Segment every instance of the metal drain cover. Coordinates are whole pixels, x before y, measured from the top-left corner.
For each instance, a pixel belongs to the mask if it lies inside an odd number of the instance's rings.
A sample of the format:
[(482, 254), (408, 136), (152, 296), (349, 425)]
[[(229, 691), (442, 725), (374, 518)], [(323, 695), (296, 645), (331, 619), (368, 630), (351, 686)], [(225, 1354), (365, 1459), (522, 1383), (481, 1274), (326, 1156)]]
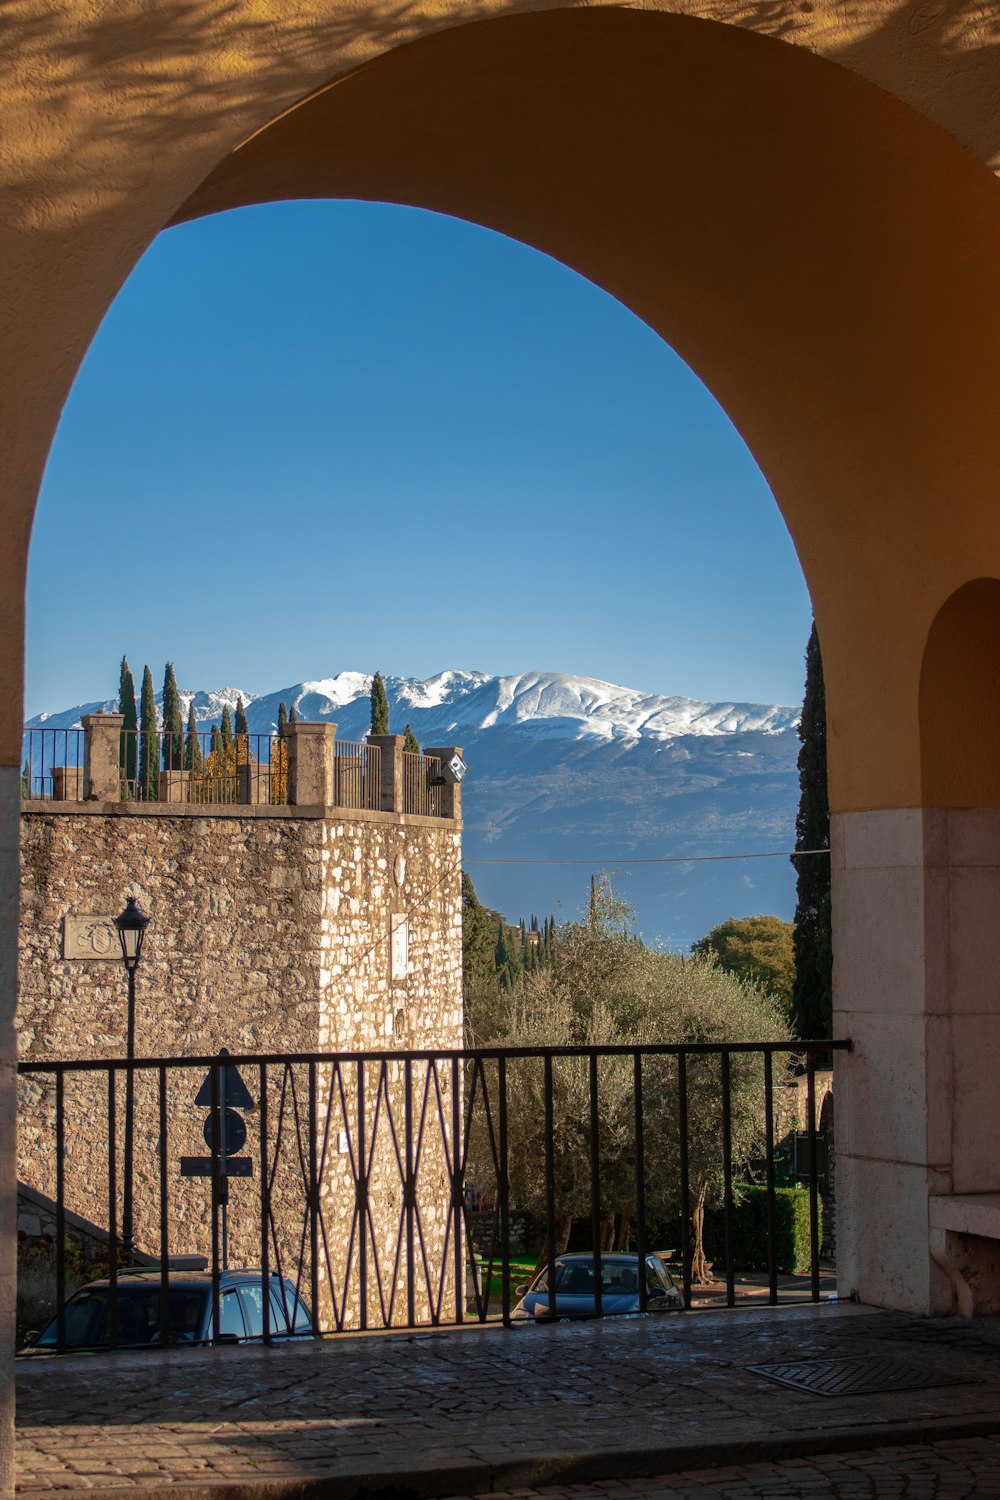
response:
[(928, 1367), (909, 1364), (895, 1359), (868, 1356), (860, 1357), (752, 1365), (745, 1368), (771, 1380), (807, 1393), (830, 1396), (876, 1393), (937, 1387), (966, 1383), (963, 1377), (946, 1374)]

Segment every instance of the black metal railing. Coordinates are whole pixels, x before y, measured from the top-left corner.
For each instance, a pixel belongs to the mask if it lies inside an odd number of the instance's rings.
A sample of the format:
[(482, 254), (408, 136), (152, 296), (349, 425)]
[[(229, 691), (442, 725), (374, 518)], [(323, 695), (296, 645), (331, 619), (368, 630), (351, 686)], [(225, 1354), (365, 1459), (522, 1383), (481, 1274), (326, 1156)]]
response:
[[(753, 1178), (766, 1193), (767, 1301), (779, 1304), (774, 1089), (794, 1064), (807, 1078), (809, 1297), (820, 1300), (820, 1221), (815, 1072), (849, 1041), (784, 1042), (423, 1051), (23, 1062), (19, 1064), (20, 1177), (55, 1200), (57, 1350), (66, 1348), (66, 1215), (71, 1211), (107, 1228), (112, 1302), (120, 1266), (127, 1074), (132, 1073), (135, 1152), (133, 1195), (137, 1248), (160, 1263), (160, 1306), (167, 1308), (172, 1255), (204, 1253), (210, 1266), (216, 1310), (222, 1274), (230, 1262), (286, 1278), (309, 1305), (313, 1335), (362, 1329), (511, 1322), (513, 1307), (511, 1224), (513, 1214), (532, 1209), (541, 1220), (551, 1302), (546, 1318), (560, 1317), (555, 1265), (571, 1220), (587, 1240), (600, 1312), (600, 1261), (610, 1219), (616, 1223), (620, 1249), (633, 1251), (641, 1268), (668, 1220), (680, 1227), (679, 1276), (684, 1308), (692, 1306), (693, 1244), (689, 1229), (695, 1209), (715, 1202), (721, 1212), (726, 1304), (737, 1304), (734, 1222), (742, 1187)], [(485, 1219), (490, 1229), (474, 1254), (471, 1224)], [(639, 1275), (639, 1312), (648, 1306), (645, 1278)], [(265, 1295), (263, 1341), (273, 1337)], [(157, 1338), (172, 1341), (165, 1315)]]
[(420, 753), (403, 752), (403, 813), (435, 817), (441, 815), (443, 780), (441, 758)]
[(81, 801), (83, 797), (84, 730), (80, 729), (38, 728), (25, 729), (22, 739), (21, 764), (21, 800)]

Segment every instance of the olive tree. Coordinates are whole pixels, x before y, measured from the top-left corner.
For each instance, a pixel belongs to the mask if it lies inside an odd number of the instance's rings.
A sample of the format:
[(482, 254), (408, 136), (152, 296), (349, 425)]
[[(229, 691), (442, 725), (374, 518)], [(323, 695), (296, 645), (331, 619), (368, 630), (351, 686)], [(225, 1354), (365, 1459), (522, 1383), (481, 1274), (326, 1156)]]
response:
[[(560, 927), (555, 964), (527, 976), (517, 989), (474, 1006), (468, 1017), (471, 1043), (501, 1047), (645, 1045), (783, 1040), (788, 1032), (779, 1006), (765, 991), (701, 957), (689, 958), (647, 947), (632, 930), (630, 909), (606, 885), (597, 887), (584, 922)], [(599, 1058), (597, 1096), (603, 1246), (610, 1248), (616, 1219), (619, 1249), (628, 1243), (636, 1191), (636, 1136), (633, 1056)], [(565, 1249), (573, 1219), (589, 1214), (591, 1199), (591, 1102), (588, 1058), (555, 1058), (552, 1065), (554, 1183), (557, 1209), (556, 1250)], [(719, 1055), (690, 1053), (685, 1063), (694, 1278), (706, 1277), (701, 1231), (706, 1207), (721, 1201), (724, 1191), (722, 1069)], [(673, 1217), (680, 1208), (679, 1068), (675, 1056), (644, 1054), (642, 1064), (646, 1214), (653, 1218)], [(540, 1059), (511, 1059), (507, 1065), (509, 1168), (511, 1203), (538, 1211), (545, 1209), (545, 1121), (544, 1066)], [(735, 1053), (729, 1055), (731, 1156), (734, 1174), (746, 1169), (759, 1150), (764, 1114), (764, 1069), (761, 1054)], [(484, 1148), (480, 1116), (473, 1111), (471, 1149), (480, 1157)]]

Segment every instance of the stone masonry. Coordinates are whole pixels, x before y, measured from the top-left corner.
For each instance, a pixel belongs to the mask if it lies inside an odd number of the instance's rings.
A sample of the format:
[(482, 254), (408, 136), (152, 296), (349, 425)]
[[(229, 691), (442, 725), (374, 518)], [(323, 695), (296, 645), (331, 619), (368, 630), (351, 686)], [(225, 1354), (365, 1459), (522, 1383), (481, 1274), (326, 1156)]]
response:
[[(321, 749), (309, 806), (159, 806), (154, 803), (27, 803), (21, 821), (22, 887), (18, 1032), (21, 1061), (124, 1057), (127, 983), (120, 957), (73, 959), (67, 920), (113, 916), (133, 894), (151, 918), (137, 981), (136, 1056), (175, 1058), (215, 1054), (224, 1046), (233, 1054), (440, 1050), (462, 1045), (460, 812), (456, 788), (444, 817), (339, 809), (323, 804), (325, 742), (306, 733), (296, 743), (300, 786), (310, 750)], [(406, 1064), (374, 1064), (316, 1065), (268, 1066), (266, 1139), (272, 1214), (268, 1253), (309, 1289), (312, 1260), (308, 1181), (310, 1148), (318, 1161), (317, 1280), (324, 1320), (359, 1321), (357, 1179), (363, 1167), (367, 1182), (368, 1317), (384, 1322), (392, 1294), (399, 1322), (407, 1291), (406, 1223), (418, 1226), (432, 1273), (425, 1276), (419, 1249), (410, 1261), (418, 1316), (455, 1279), (443, 1246), (452, 1203), (447, 1161), (454, 1127), (449, 1105), (426, 1133), (416, 1200), (405, 1192)], [(180, 1156), (206, 1156), (205, 1110), (193, 1106), (206, 1069), (169, 1069), (165, 1081), (167, 1175), (161, 1185), (158, 1070), (138, 1074), (136, 1088), (135, 1213), (139, 1248), (156, 1252), (164, 1193), (171, 1253), (210, 1253), (210, 1180), (179, 1176)], [(109, 1221), (109, 1090), (106, 1072), (66, 1077), (66, 1207), (99, 1225)], [(42, 1074), (21, 1076), (18, 1177), (37, 1191), (55, 1198), (54, 1081)], [(254, 1179), (230, 1182), (230, 1264), (260, 1264), (260, 1109), (246, 1113)], [(433, 1091), (427, 1065), (410, 1064), (411, 1137), (418, 1129), (418, 1108)], [(115, 1090), (116, 1192), (120, 1203), (124, 1079)], [(249, 1063), (242, 1074), (258, 1106), (261, 1070)], [(309, 1146), (310, 1085), (315, 1102), (316, 1140)], [(450, 1087), (450, 1064), (439, 1064), (436, 1081)], [(365, 1089), (364, 1110), (358, 1114), (358, 1081)]]

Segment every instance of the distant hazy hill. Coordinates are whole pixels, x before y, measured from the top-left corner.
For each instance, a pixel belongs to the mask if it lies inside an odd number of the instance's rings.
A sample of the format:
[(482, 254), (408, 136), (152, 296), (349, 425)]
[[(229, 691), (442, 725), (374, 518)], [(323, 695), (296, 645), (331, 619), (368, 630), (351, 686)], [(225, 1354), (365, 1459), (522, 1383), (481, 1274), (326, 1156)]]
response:
[[(787, 859), (629, 866), (626, 861), (675, 856), (743, 854), (792, 848), (797, 791), (797, 709), (771, 705), (716, 703), (653, 695), (591, 679), (545, 672), (500, 677), (453, 669), (423, 681), (386, 677), (392, 728), (400, 734), (408, 721), (422, 744), (461, 744), (471, 770), (463, 788), (466, 826), (464, 849), (480, 898), (515, 919), (522, 914), (576, 916), (584, 901), (591, 871), (620, 860), (615, 883), (638, 909), (640, 927), (647, 936), (684, 946), (730, 914), (770, 911), (789, 918), (794, 901), (794, 877)], [(369, 727), (369, 676), (345, 671), (332, 678), (290, 686), (263, 696), (243, 693), (250, 732), (267, 733), (276, 725), (279, 701), (296, 705), (301, 718), (337, 722), (339, 739), (361, 739)], [(235, 708), (238, 688), (181, 693), (184, 715), (191, 700), (200, 725), (219, 721), (224, 705)], [(111, 700), (36, 717), (30, 724), (72, 728), (83, 713), (117, 708)], [(583, 861), (582, 865), (480, 864), (476, 858)]]

